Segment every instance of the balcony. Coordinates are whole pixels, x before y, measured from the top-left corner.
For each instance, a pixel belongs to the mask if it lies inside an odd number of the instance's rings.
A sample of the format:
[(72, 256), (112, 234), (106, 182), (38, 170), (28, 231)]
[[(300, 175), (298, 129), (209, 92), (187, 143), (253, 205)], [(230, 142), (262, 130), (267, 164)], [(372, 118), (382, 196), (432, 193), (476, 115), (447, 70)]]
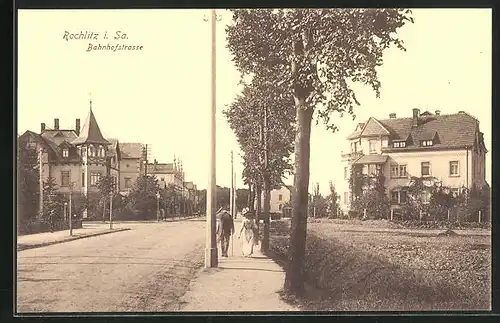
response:
[(341, 157), (342, 159), (346, 159), (350, 160), (358, 158), (364, 155), (362, 151), (356, 151), (358, 152), (345, 153), (341, 152)]

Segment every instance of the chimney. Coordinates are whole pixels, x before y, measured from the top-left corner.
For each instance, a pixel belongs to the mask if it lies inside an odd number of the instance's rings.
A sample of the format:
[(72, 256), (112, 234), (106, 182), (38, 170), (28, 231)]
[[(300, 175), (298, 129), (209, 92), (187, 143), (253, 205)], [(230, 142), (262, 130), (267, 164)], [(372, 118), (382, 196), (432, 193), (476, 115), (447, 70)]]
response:
[(390, 113), (389, 116), (389, 118), (394, 119), (392, 118), (396, 118), (396, 113)]
[(418, 120), (420, 113), (419, 109), (415, 108), (413, 110), (413, 122), (412, 127), (417, 127), (418, 125)]
[(41, 123), (41, 132), (43, 132), (45, 130), (46, 126), (46, 124), (45, 123)]
[(80, 133), (80, 120), (81, 119), (77, 118), (75, 124), (75, 131), (78, 136)]
[(60, 119), (56, 118), (54, 120), (54, 128), (55, 130), (59, 130), (59, 120)]
[(436, 116), (439, 116), (441, 112), (440, 110), (436, 110), (435, 113)]
[(461, 111), (463, 110), (457, 112), (460, 114), (465, 114), (465, 111)]

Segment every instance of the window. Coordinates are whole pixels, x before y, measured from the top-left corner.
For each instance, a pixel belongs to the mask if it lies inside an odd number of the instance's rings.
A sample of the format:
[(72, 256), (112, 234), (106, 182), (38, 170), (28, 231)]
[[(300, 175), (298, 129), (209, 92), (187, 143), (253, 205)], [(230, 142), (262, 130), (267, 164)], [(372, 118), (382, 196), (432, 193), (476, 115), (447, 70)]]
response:
[(399, 165), (399, 177), (407, 177), (407, 166), (405, 165)]
[(403, 178), (407, 177), (407, 166), (405, 165), (391, 165), (391, 177), (394, 178)]
[(399, 203), (399, 192), (397, 191), (392, 191), (391, 194), (391, 202), (394, 203)]
[(457, 161), (450, 161), (449, 166), (449, 170), (450, 176), (459, 176), (459, 162)]
[(105, 151), (104, 147), (100, 147), (100, 157), (105, 157)]
[(376, 175), (380, 173), (381, 171), (381, 166), (379, 165), (373, 164), (369, 164), (368, 167), (368, 171), (369, 175)]
[(68, 171), (61, 171), (61, 186), (64, 187), (68, 187), (70, 184), (70, 172)]
[(69, 156), (69, 150), (68, 148), (64, 148), (62, 152), (63, 157), (66, 158)]
[(388, 146), (388, 141), (387, 139), (383, 139), (381, 144), (382, 148), (387, 148)]
[(125, 188), (127, 189), (132, 187), (131, 182), (131, 178), (126, 177), (125, 179), (124, 177), (125, 184)]
[(280, 201), (282, 201), (282, 196), (283, 198), (282, 194), (279, 194), (278, 199)]
[(391, 176), (392, 178), (396, 178), (399, 177), (399, 165), (391, 165)]
[(371, 153), (376, 151), (376, 140), (369, 140), (369, 152)]
[(349, 200), (348, 202), (349, 197), (348, 196), (348, 192), (344, 192), (344, 203), (347, 204), (348, 204)]
[(89, 150), (88, 155), (90, 157), (94, 157), (95, 153), (95, 149), (94, 146), (90, 145), (92, 146), (89, 146)]
[(400, 190), (398, 191), (392, 191), (391, 194), (391, 203), (396, 204), (403, 204), (407, 202), (407, 192), (404, 190)]
[(396, 141), (394, 142), (393, 143), (393, 148), (405, 148), (406, 146), (406, 142), (402, 141)]
[(399, 203), (401, 204), (402, 203), (406, 203), (407, 201), (407, 191), (402, 190), (402, 191), (399, 192), (400, 199)]
[(348, 167), (344, 167), (344, 179), (347, 179), (348, 177)]
[(279, 207), (279, 211), (283, 210), (282, 209), (282, 205), (280, 203)]
[(91, 172), (90, 179), (90, 185), (92, 186), (96, 186), (99, 181), (101, 174), (97, 172), (93, 172), (92, 174)]
[(423, 140), (425, 141), (421, 141), (421, 145), (425, 147), (427, 146), (431, 146), (433, 145), (433, 141), (431, 140)]
[(422, 162), (421, 165), (421, 175), (424, 176), (430, 176), (430, 163), (428, 162)]
[(427, 204), (430, 202), (431, 195), (430, 192), (426, 191), (423, 191), (421, 196), (422, 198), (422, 203)]
[(85, 173), (82, 173), (81, 176), (82, 187), (85, 187)]

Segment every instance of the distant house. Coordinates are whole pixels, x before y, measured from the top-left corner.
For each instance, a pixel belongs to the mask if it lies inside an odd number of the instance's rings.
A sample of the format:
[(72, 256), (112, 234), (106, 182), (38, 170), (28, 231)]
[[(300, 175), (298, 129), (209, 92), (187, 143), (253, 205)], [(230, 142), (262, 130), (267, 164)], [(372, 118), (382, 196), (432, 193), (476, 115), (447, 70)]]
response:
[(144, 145), (140, 143), (120, 143), (119, 145), (121, 153), (120, 170), (119, 184), (120, 192), (126, 192), (130, 190), (137, 179), (140, 175), (144, 173), (144, 168), (145, 166), (143, 162), (144, 158), (143, 153), (143, 149)]
[[(365, 122), (358, 124), (354, 132), (349, 135), (347, 139), (350, 145), (350, 152), (342, 154), (344, 166), (343, 173), (344, 181), (343, 186), (339, 186), (341, 193), (341, 207), (344, 211), (348, 211), (354, 194), (349, 186), (349, 179), (353, 170), (362, 174), (372, 176), (382, 174), (385, 178), (384, 185), (387, 190), (387, 194), (391, 201), (391, 209), (397, 209), (406, 202), (407, 192), (411, 177), (428, 178), (428, 185), (438, 181), (445, 186), (451, 187), (454, 192), (458, 192), (461, 187), (466, 187), (470, 189), (474, 185), (479, 188), (485, 186), (485, 156), (487, 152), (484, 142), (483, 134), (480, 130), (478, 120), (472, 116), (462, 111), (454, 114), (442, 115), (438, 109), (434, 114), (427, 111), (420, 113), (419, 109), (413, 109), (413, 115), (409, 118), (397, 118), (395, 113), (390, 114), (388, 119), (381, 120), (371, 117)], [(430, 192), (422, 192), (424, 201), (430, 199)]]
[[(270, 213), (281, 213), (285, 216), (289, 215), (288, 214), (289, 206), (292, 200), (292, 192), (293, 186), (287, 185), (282, 185), (279, 189), (275, 189), (271, 190), (270, 195)], [(261, 202), (263, 208), (264, 203), (263, 196), (263, 192)], [(287, 211), (283, 212), (286, 207)], [(255, 201), (255, 207), (257, 204)]]

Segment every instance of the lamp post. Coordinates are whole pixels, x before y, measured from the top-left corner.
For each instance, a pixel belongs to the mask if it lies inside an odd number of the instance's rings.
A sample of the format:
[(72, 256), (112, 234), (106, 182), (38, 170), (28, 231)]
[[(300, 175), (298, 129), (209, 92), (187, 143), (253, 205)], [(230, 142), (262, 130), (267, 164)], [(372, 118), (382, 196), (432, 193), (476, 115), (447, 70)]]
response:
[(209, 128), (210, 130), (210, 149), (209, 176), (207, 190), (207, 198), (206, 235), (205, 260), (205, 268), (218, 267), (218, 258), (215, 232), (216, 226), (216, 149), (216, 25), (217, 19), (216, 10), (212, 8), (210, 21), (211, 29), (211, 97), (210, 120)]
[(74, 182), (71, 182), (70, 186), (69, 199), (69, 226), (70, 236), (72, 236), (72, 193), (74, 185)]
[(109, 218), (110, 226), (110, 230), (114, 229), (113, 228), (113, 218), (112, 214), (113, 208), (112, 202), (113, 204), (113, 191), (111, 191), (110, 194), (110, 204), (109, 208), (110, 208)]
[[(68, 203), (66, 202), (64, 202), (64, 205), (63, 212), (65, 219), (67, 215), (67, 209)], [(71, 219), (69, 216), (69, 220), (71, 221)]]

